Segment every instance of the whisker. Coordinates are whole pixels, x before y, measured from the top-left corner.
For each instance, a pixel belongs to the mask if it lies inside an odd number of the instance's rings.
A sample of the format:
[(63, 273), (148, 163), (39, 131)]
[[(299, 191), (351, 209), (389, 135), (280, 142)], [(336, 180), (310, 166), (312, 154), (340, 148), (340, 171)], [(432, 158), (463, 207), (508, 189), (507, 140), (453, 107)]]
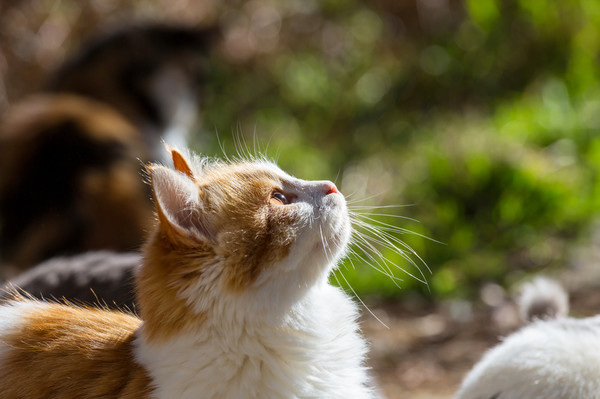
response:
[[(274, 134), (272, 133), (269, 138), (265, 146), (264, 153), (267, 154), (269, 153), (271, 143), (274, 136)], [(276, 161), (278, 160), (276, 156)]]
[[(373, 237), (357, 231), (357, 234), (361, 235), (365, 240), (369, 240), (381, 246), (391, 250), (402, 257), (414, 266), (420, 273), (424, 279), (426, 279), (422, 272), (418, 266), (407, 253), (408, 252), (417, 258), (427, 269), (430, 274), (432, 272), (424, 260), (407, 244), (401, 240), (386, 232), (379, 231), (370, 226), (365, 227), (372, 230), (373, 233), (377, 234), (377, 237)], [(398, 244), (406, 249), (404, 250), (398, 247)]]
[(231, 160), (229, 157), (225, 148), (224, 142), (221, 138), (219, 133), (217, 129), (216, 132), (217, 141), (218, 145), (221, 151), (222, 155), (227, 162), (231, 162)]
[(370, 217), (365, 215), (362, 215), (363, 218), (373, 222), (371, 223), (366, 221), (359, 218), (360, 215), (354, 213), (350, 216), (353, 222), (362, 227), (368, 229), (372, 229), (378, 232), (385, 233), (391, 232), (393, 233), (408, 234), (417, 236), (428, 240), (436, 243), (444, 245), (444, 243), (427, 236), (423, 234), (406, 229), (395, 226)]
[[(367, 246), (370, 251), (365, 251), (363, 247), (359, 247), (363, 250), (363, 253), (373, 260), (376, 264), (382, 266), (381, 270), (368, 262), (365, 262), (375, 269), (386, 275), (394, 276), (396, 280), (397, 279), (401, 281), (403, 280), (395, 277), (391, 269), (386, 262), (387, 260), (366, 238), (359, 235), (358, 237), (361, 241), (357, 244), (362, 244)], [(383, 266), (378, 259), (376, 260), (370, 252), (377, 254), (380, 259), (384, 261)], [(383, 268), (387, 269), (388, 273), (382, 270)], [(356, 254), (360, 257), (360, 255)], [(361, 257), (363, 260), (365, 259)]]
[[(353, 294), (366, 310), (380, 323), (387, 329), (390, 329), (388, 325), (387, 325), (378, 317), (374, 313), (365, 303), (360, 297), (349, 283), (348, 281), (341, 270), (339, 270), (339, 274), (344, 280), (346, 284)], [(337, 274), (333, 274), (340, 287), (341, 285), (339, 279), (337, 278)]]
[(248, 143), (240, 127), (240, 135), (241, 139), (245, 152), (247, 159), (251, 160), (255, 159), (255, 158), (249, 147)]
[(255, 157), (262, 153), (260, 150), (260, 143), (258, 142), (257, 133), (257, 127), (255, 124), (254, 128), (252, 141), (253, 145), (253, 153)]
[(331, 263), (332, 262), (332, 258), (330, 256), (330, 252), (329, 254), (328, 249), (329, 245), (326, 238), (323, 233), (321, 224), (319, 227), (321, 240), (321, 244), (322, 243), (325, 255), (328, 261), (328, 263)]
[(333, 180), (335, 184), (339, 186), (338, 181), (339, 178), (341, 173), (341, 168), (339, 168), (336, 176), (334, 180)]
[(368, 201), (374, 198), (376, 198), (381, 196), (386, 192), (382, 192), (380, 193), (374, 194), (368, 197), (366, 197), (355, 200), (354, 201), (353, 203), (357, 203), (364, 202)]
[[(345, 281), (346, 285), (357, 299), (368, 312), (380, 323), (386, 328), (389, 329), (389, 328), (380, 318), (376, 316), (360, 297), (348, 281), (341, 270), (342, 269), (338, 269), (339, 273)], [(321, 225), (319, 228), (324, 250), (325, 254), (329, 262), (331, 259), (331, 255), (328, 250), (329, 249), (329, 245), (326, 238), (323, 233)], [(338, 284), (338, 286), (342, 287), (342, 285), (337, 277), (337, 273), (333, 273), (334, 278)], [(349, 260), (353, 267), (355, 267), (351, 259)]]
[(425, 261), (418, 255), (418, 253), (407, 244), (403, 241), (392, 235), (386, 232), (379, 232), (382, 236), (383, 239), (384, 237), (389, 244), (393, 247), (395, 247), (394, 243), (403, 247), (420, 261), (427, 269), (430, 274), (432, 272), (431, 271), (429, 267)]
[(350, 204), (354, 201), (350, 199), (357, 195), (358, 195), (358, 193), (357, 191), (353, 191), (353, 192), (345, 194), (344, 194), (346, 201), (347, 204), (349, 209), (350, 209)]
[[(402, 208), (415, 206), (417, 204), (405, 204), (401, 205), (350, 205), (347, 207), (351, 210), (372, 209), (381, 209), (398, 208)], [(363, 200), (358, 200), (354, 202), (363, 202)]]
[(365, 215), (372, 216), (386, 217), (393, 218), (408, 220), (412, 221), (416, 223), (421, 223), (418, 220), (407, 216), (399, 215), (388, 214), (384, 213), (364, 212), (361, 212), (359, 213), (354, 213), (354, 216), (359, 217), (361, 217)]
[[(400, 208), (413, 205), (351, 206), (349, 208), (350, 219), (354, 227), (353, 236), (353, 249), (351, 253), (356, 259), (368, 264), (376, 271), (390, 277), (393, 283), (399, 287), (398, 282), (403, 281), (394, 275), (399, 271), (425, 285), (430, 289), (423, 267), (431, 275), (431, 270), (425, 261), (405, 242), (397, 236), (401, 234), (411, 234), (435, 242), (439, 242), (423, 234), (406, 229), (385, 221), (381, 218), (410, 220), (418, 223), (419, 222), (408, 217), (380, 212), (384, 209)], [(412, 271), (387, 258), (381, 250), (397, 255), (416, 270)]]
[[(385, 265), (388, 271), (386, 271), (379, 267), (377, 267), (372, 264), (363, 256), (354, 251), (351, 251), (353, 256), (364, 262), (365, 264), (369, 264), (372, 268), (385, 276), (391, 279), (394, 284), (401, 290), (401, 286), (396, 281), (403, 282), (404, 280), (394, 275), (392, 271), (389, 266)], [(367, 256), (374, 262), (378, 265), (382, 264), (369, 254), (364, 254)], [(353, 267), (354, 267), (354, 263), (350, 260), (349, 260)]]

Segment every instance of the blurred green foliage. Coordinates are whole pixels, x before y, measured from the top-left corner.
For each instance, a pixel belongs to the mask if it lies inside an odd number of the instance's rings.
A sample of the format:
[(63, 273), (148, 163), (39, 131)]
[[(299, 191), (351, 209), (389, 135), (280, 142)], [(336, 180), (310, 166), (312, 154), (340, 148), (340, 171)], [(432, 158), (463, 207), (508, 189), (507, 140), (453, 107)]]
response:
[[(372, 217), (415, 233), (392, 233), (409, 244), (432, 270), (431, 274), (415, 255), (410, 256), (423, 272), (428, 284), (423, 284), (420, 271), (393, 251), (380, 246), (381, 253), (400, 267), (393, 272), (402, 282), (387, 277), (386, 265), (378, 265), (366, 255), (344, 263), (334, 279), (364, 295), (394, 297), (409, 292), (421, 292), (433, 298), (476, 295), (479, 285), (490, 280), (506, 285), (532, 271), (566, 266), (572, 245), (587, 235), (599, 208), (598, 179), (600, 168), (600, 85), (598, 62), (600, 51), (600, 3), (593, 1), (468, 0), (464, 3), (424, 0), (402, 6), (389, 0), (370, 4), (351, 0), (310, 3), (302, 11), (277, 6), (279, 47), (244, 63), (216, 66), (220, 74), (208, 100), (204, 120), (221, 132), (230, 132), (232, 121), (238, 121), (246, 140), (270, 143), (267, 153), (276, 154), (283, 167), (304, 178), (335, 178), (351, 199), (373, 197), (360, 204), (412, 204), (404, 208), (373, 208), (370, 212), (403, 215), (420, 222), (380, 216)], [(210, 134), (203, 134), (199, 148), (214, 148)]]
[[(385, 246), (378, 246), (379, 251), (399, 268), (393, 270), (400, 282), (387, 276), (389, 264), (379, 264), (363, 254), (345, 262), (333, 280), (352, 287), (362, 295), (394, 297), (408, 293), (421, 293), (429, 298), (474, 296), (483, 282), (494, 281), (506, 286), (529, 272), (568, 266), (572, 246), (587, 237), (600, 208), (600, 3), (596, 0), (426, 0), (361, 2), (357, 0), (228, 1), (206, 3), (202, 11), (223, 29), (223, 45), (212, 56), (212, 75), (204, 91), (203, 128), (196, 133), (193, 148), (209, 155), (220, 155), (219, 138), (228, 153), (235, 153), (231, 131), (242, 136), (250, 148), (257, 144), (285, 169), (304, 179), (335, 179), (354, 207), (373, 214), (371, 218), (409, 231), (386, 231), (409, 245), (431, 267), (431, 274), (414, 253), (409, 256), (422, 271)], [(121, 3), (127, 9), (157, 10), (158, 18), (170, 3), (150, 0), (137, 4)], [(189, 17), (187, 9), (201, 3), (182, 0), (177, 5)], [(82, 7), (82, 3), (62, 2), (52, 9)]]

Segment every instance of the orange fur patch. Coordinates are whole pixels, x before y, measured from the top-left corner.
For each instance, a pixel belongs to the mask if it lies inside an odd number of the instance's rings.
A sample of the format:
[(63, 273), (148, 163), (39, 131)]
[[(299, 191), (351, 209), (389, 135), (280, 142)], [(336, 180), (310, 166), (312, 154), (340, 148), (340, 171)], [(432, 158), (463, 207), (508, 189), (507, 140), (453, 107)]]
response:
[(201, 265), (203, 261), (211, 261), (215, 255), (208, 247), (200, 247), (197, 242), (193, 242), (173, 244), (171, 238), (167, 237), (162, 231), (157, 231), (146, 249), (145, 261), (136, 278), (136, 289), (137, 301), (141, 316), (144, 320), (144, 333), (149, 340), (160, 340), (165, 339), (172, 335), (197, 326), (204, 320), (204, 316), (195, 313), (177, 294), (201, 276), (202, 270)]
[(176, 150), (171, 148), (167, 148), (171, 155), (175, 169), (185, 174), (190, 178), (194, 178), (192, 171), (190, 167), (182, 154)]
[(23, 328), (19, 332), (5, 338), (4, 342), (12, 348), (0, 366), (0, 396), (13, 399), (72, 398), (119, 398), (123, 399), (148, 398), (152, 390), (151, 381), (145, 369), (134, 360), (132, 341), (136, 330), (141, 322), (138, 318), (124, 313), (82, 308), (57, 304), (48, 304), (28, 311)]
[(204, 184), (221, 201), (219, 205), (222, 213), (220, 231), (226, 231), (224, 242), (226, 277), (229, 288), (235, 291), (244, 290), (252, 284), (260, 274), (262, 270), (285, 258), (289, 253), (290, 248), (296, 237), (296, 230), (294, 225), (298, 217), (292, 208), (270, 204), (270, 195), (273, 189), (280, 187), (279, 179), (268, 172), (250, 164), (239, 164), (227, 167), (209, 176)]
[[(279, 178), (265, 169), (252, 164), (235, 164), (210, 167), (194, 181), (200, 188), (200, 195), (203, 208), (201, 217), (211, 218), (209, 224), (215, 232), (214, 240), (205, 242), (170, 225), (158, 203), (159, 225), (146, 247), (146, 260), (137, 277), (137, 300), (144, 322), (144, 332), (149, 339), (163, 339), (177, 332), (192, 329), (203, 322), (205, 315), (195, 313), (179, 294), (202, 278), (206, 265), (213, 265), (218, 260), (225, 285), (216, 289), (227, 289), (234, 293), (248, 289), (256, 280), (262, 271), (286, 257), (295, 239), (297, 215), (292, 208), (270, 204), (270, 195), (273, 189), (280, 188)], [(183, 159), (178, 161), (174, 160), (184, 170), (191, 170)]]

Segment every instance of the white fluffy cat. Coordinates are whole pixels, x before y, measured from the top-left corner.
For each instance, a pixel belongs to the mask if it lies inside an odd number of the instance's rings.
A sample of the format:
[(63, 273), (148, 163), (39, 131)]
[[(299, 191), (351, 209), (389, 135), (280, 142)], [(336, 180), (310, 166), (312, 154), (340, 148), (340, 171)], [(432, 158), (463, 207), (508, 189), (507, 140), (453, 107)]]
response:
[[(600, 397), (600, 316), (580, 320), (566, 317), (567, 308), (566, 293), (557, 285), (546, 280), (539, 280), (526, 288), (521, 300), (522, 312), (525, 319), (530, 319), (535, 315), (539, 318), (508, 337), (500, 344), (486, 353), (482, 360), (468, 373), (455, 399), (595, 399)], [(558, 317), (551, 320), (547, 317)]]

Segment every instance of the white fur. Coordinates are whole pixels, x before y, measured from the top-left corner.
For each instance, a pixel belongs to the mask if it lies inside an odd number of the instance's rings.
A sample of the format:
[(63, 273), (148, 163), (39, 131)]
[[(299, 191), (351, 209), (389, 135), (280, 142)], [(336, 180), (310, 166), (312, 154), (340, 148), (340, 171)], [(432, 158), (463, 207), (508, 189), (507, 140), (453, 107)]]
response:
[(527, 283), (523, 286), (518, 300), (521, 317), (523, 321), (530, 321), (536, 318), (548, 318), (567, 317), (569, 310), (569, 301), (568, 294), (558, 282), (546, 277), (537, 277), (532, 281)]
[(374, 393), (368, 387), (367, 373), (362, 363), (366, 350), (365, 344), (357, 332), (356, 310), (352, 302), (338, 289), (324, 283), (315, 288), (282, 319), (277, 323), (262, 316), (243, 315), (238, 307), (223, 307), (231, 313), (208, 318), (195, 335), (188, 334), (170, 339), (167, 344), (146, 343), (143, 333), (137, 337), (137, 359), (150, 373), (157, 388), (154, 398), (322, 398), (372, 398)]
[(32, 310), (38, 309), (44, 306), (43, 302), (27, 301), (20, 301), (18, 302), (11, 302), (0, 306), (0, 372), (1, 370), (1, 366), (6, 355), (10, 352), (11, 348), (5, 341), (7, 336), (17, 333), (25, 324), (28, 313)]
[(463, 382), (455, 399), (591, 399), (598, 398), (600, 394), (600, 316), (588, 319), (578, 320), (567, 318), (536, 322), (511, 335), (502, 343), (488, 352), (483, 358), (471, 371)]

